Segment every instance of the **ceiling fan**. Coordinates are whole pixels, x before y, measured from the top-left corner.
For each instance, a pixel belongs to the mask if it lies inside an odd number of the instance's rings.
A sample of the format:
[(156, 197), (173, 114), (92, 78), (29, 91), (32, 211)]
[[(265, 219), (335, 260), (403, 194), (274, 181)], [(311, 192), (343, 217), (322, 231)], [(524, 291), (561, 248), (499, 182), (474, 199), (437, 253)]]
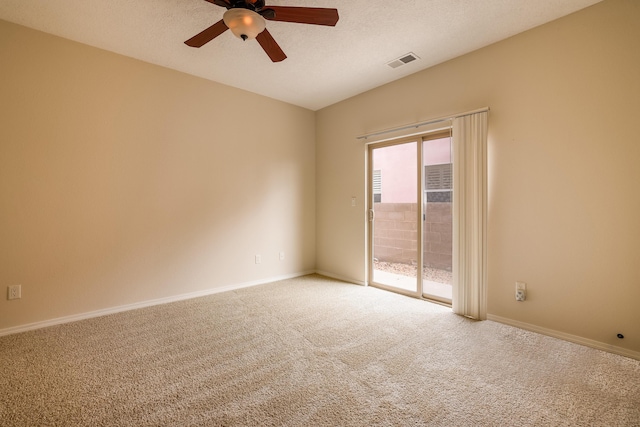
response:
[(335, 26), (339, 18), (337, 9), (304, 7), (272, 6), (265, 6), (265, 0), (205, 0), (210, 3), (227, 9), (222, 19), (185, 42), (189, 46), (198, 48), (209, 42), (229, 29), (238, 37), (244, 40), (255, 38), (273, 62), (281, 62), (287, 57), (267, 29), (265, 20), (331, 26)]

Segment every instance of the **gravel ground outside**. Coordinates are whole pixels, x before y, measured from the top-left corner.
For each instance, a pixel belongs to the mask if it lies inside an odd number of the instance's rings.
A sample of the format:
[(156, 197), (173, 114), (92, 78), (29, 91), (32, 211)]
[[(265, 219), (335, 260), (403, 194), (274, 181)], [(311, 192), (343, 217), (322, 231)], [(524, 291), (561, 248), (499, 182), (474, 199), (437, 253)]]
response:
[[(384, 262), (374, 260), (374, 269), (391, 273), (412, 277), (416, 277), (417, 273), (417, 266), (408, 264)], [(452, 285), (452, 272), (433, 268), (425, 267), (423, 270), (423, 280)]]

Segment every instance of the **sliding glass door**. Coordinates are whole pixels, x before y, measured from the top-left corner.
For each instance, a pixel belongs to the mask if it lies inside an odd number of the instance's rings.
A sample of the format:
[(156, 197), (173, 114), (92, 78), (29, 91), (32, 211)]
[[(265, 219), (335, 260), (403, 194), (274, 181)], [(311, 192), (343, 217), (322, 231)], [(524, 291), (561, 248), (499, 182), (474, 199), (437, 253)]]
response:
[(453, 230), (453, 179), (452, 142), (450, 137), (446, 136), (432, 139), (423, 139), (422, 144), (422, 168), (424, 172), (423, 187), (423, 220), (422, 258), (423, 262), (422, 275), (422, 293), (424, 297), (451, 304), (452, 294), (452, 260), (453, 248), (452, 244)]
[(391, 144), (369, 146), (369, 267), (369, 281), (372, 285), (413, 296), (419, 296), (451, 304), (452, 252), (452, 171), (451, 142), (449, 131)]
[(370, 204), (369, 217), (371, 226), (370, 269), (370, 281), (378, 286), (391, 288), (402, 293), (418, 294), (418, 217), (419, 213), (418, 172), (416, 165), (419, 147), (417, 141), (412, 141), (393, 145), (371, 147), (369, 152), (370, 158)]

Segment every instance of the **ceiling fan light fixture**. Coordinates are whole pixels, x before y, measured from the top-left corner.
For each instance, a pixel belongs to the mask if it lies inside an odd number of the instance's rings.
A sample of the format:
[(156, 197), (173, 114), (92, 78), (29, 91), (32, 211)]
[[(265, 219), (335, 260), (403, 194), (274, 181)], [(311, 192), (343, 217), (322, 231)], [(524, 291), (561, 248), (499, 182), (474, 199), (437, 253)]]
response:
[(241, 8), (233, 8), (226, 11), (223, 16), (224, 23), (232, 32), (235, 36), (244, 40), (249, 39), (254, 39), (265, 29), (266, 25), (265, 19), (260, 15), (252, 10)]

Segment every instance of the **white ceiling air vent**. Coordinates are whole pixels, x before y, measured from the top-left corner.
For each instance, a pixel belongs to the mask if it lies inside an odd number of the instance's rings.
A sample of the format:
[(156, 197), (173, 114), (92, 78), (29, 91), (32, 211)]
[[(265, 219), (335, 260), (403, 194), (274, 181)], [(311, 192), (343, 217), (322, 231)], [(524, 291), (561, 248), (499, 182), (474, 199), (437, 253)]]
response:
[(414, 61), (421, 58), (418, 57), (418, 56), (411, 52), (410, 52), (400, 57), (387, 63), (388, 66), (394, 69)]

